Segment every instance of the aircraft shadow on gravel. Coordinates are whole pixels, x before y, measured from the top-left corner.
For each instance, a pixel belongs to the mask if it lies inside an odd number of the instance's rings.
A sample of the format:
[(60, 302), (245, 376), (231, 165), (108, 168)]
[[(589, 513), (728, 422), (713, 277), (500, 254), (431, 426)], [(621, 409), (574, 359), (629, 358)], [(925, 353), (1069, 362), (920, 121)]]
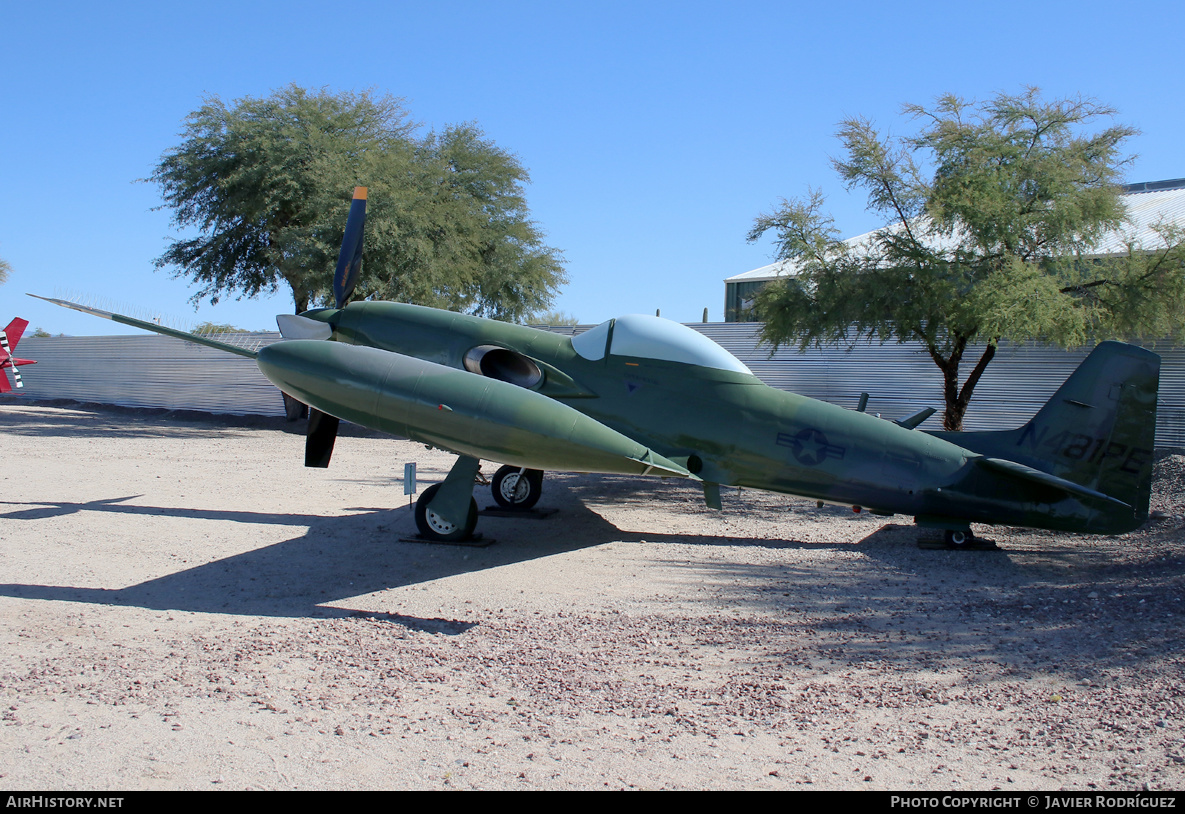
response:
[[(586, 506), (575, 491), (556, 478), (546, 505), (561, 511), (543, 519), (490, 517), (487, 538), (476, 545), (447, 545), (414, 541), (415, 526), (409, 506), (394, 509), (350, 508), (355, 514), (335, 517), (145, 506), (132, 503), (139, 495), (73, 503), (20, 503), (0, 500), (0, 520), (29, 522), (68, 514), (93, 511), (256, 524), (308, 526), (307, 534), (119, 589), (23, 584), (0, 584), (0, 596), (131, 606), (152, 609), (288, 617), (327, 617), (352, 615), (359, 612), (330, 605), (356, 596), (519, 563), (612, 542), (678, 543), (701, 546), (753, 546), (767, 548), (851, 548), (853, 543), (810, 543), (729, 536), (623, 531)], [(878, 542), (879, 531), (855, 545), (863, 549)]]
[[(98, 511), (309, 527), (301, 536), (118, 589), (10, 583), (0, 585), (0, 596), (165, 610), (286, 618), (367, 617), (418, 630), (459, 636), (482, 623), (340, 607), (353, 597), (506, 566), (609, 543), (676, 543), (695, 547), (859, 551), (861, 558), (826, 565), (799, 558), (737, 558), (724, 562), (674, 548), (653, 555), (673, 582), (666, 590), (685, 607), (671, 612), (701, 617), (705, 624), (744, 624), (748, 612), (761, 629), (781, 631), (767, 643), (767, 657), (779, 662), (782, 643), (787, 642), (786, 669), (824, 669), (871, 660), (934, 659), (934, 669), (976, 665), (985, 658), (1010, 666), (1019, 676), (1038, 673), (1098, 680), (1103, 666), (1131, 666), (1155, 657), (1157, 643), (1177, 634), (1172, 592), (1148, 583), (1146, 568), (1105, 562), (1066, 545), (1066, 556), (1083, 560), (1073, 568), (1085, 582), (1056, 584), (1067, 569), (1047, 552), (920, 552), (911, 525), (852, 523), (853, 542), (825, 543), (718, 535), (621, 530), (583, 503), (587, 476), (554, 479), (546, 505), (561, 511), (543, 520), (488, 518), (489, 547), (402, 542), (416, 530), (409, 509), (352, 508), (353, 514), (337, 517), (161, 508), (128, 504), (135, 496), (59, 505), (0, 503), (9, 506), (30, 505), (0, 515), (4, 520), (33, 522), (56, 513)], [(1137, 640), (1122, 618), (1112, 618), (1081, 653), (1067, 646), (1075, 625), (1097, 625), (1098, 604), (1086, 587), (1142, 627)], [(1185, 556), (1158, 560), (1159, 582), (1175, 585), (1185, 574)], [(638, 494), (639, 503), (671, 497), (661, 484), (644, 483)], [(706, 603), (704, 613), (686, 608), (687, 603)], [(1041, 553), (1041, 562), (1025, 562), (1032, 553)], [(628, 482), (607, 485), (625, 491)], [(718, 619), (721, 606), (730, 612)]]

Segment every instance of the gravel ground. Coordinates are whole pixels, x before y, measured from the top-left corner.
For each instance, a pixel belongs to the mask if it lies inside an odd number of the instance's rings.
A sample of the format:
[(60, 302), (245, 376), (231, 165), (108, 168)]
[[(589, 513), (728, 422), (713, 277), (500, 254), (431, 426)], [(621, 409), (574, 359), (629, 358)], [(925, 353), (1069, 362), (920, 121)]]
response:
[(1001, 546), (996, 552), (924, 550), (906, 518), (875, 518), (776, 495), (726, 489), (723, 512), (710, 511), (690, 483), (549, 473), (541, 506), (559, 510), (545, 519), (482, 518), (485, 547), (433, 546), (407, 541), (415, 527), (401, 484), (403, 463), (417, 460), (422, 484), (443, 479), (452, 457), (356, 429), (341, 437), (328, 471), (301, 467), (303, 438), (280, 421), (34, 404), (0, 400), (4, 463), (0, 484), (0, 783), (3, 789), (719, 788), (736, 789), (1178, 789), (1185, 786), (1180, 623), (1185, 582), (1185, 459), (1170, 455), (1159, 462), (1153, 507), (1166, 515), (1130, 535), (1098, 537), (1002, 528), (977, 528)]

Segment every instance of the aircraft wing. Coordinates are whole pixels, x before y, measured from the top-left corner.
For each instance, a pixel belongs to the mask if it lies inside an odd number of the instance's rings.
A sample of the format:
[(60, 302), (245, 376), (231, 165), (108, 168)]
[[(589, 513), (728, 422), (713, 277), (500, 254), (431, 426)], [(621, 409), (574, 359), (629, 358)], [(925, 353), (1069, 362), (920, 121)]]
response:
[(377, 348), (354, 346), (322, 339), (292, 339), (255, 351), (150, 322), (60, 299), (37, 297), (55, 304), (153, 332), (256, 359), (261, 371), (284, 392), (333, 417), (421, 441), (459, 454), (534, 469), (697, 478), (684, 467), (561, 402), (516, 385)]
[(686, 468), (566, 404), (520, 386), (390, 351), (333, 341), (293, 339), (260, 349), (257, 360), (262, 373), (283, 391), (326, 414), (386, 432), (412, 438), (458, 454), (531, 469), (620, 474), (673, 476), (696, 479)]
[(221, 350), (254, 359), (257, 355), (254, 350), (237, 346), (192, 333), (174, 329), (149, 321), (142, 320), (65, 300), (45, 297), (33, 294), (27, 295), (67, 308), (103, 318), (119, 323)]

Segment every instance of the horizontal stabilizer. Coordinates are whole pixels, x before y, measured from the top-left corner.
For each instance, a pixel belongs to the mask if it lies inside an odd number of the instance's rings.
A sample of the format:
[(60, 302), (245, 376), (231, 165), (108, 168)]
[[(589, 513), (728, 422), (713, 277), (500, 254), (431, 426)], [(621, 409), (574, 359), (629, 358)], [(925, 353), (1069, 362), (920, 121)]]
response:
[(1020, 480), (1062, 490), (1077, 498), (1084, 498), (1106, 502), (1118, 508), (1131, 509), (1130, 505), (1097, 491), (1022, 464), (1002, 459), (982, 457), (975, 459), (978, 464), (999, 473), (1011, 476)]

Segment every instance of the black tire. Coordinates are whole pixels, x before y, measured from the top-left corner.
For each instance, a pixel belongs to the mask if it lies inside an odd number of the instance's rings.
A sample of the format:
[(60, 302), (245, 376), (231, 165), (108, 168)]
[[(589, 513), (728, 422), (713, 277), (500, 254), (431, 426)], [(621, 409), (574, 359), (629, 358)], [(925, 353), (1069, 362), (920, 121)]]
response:
[(293, 422), (308, 417), (308, 406), (288, 394), (281, 392), (282, 397), (285, 409), (286, 421)]
[(970, 531), (952, 530), (947, 530), (944, 535), (945, 542), (948, 548), (955, 549), (965, 549), (973, 546), (975, 540), (974, 536)]
[(537, 470), (526, 470), (520, 477), (520, 467), (504, 466), (497, 470), (491, 481), (491, 489), (494, 500), (502, 509), (510, 511), (526, 511), (535, 506), (541, 496), (543, 476), (544, 472)]
[(459, 542), (470, 538), (477, 524), (478, 512), (476, 501), (471, 497), (467, 520), (464, 526), (458, 526), (447, 522), (434, 512), (428, 509), (428, 505), (435, 496), (441, 484), (434, 484), (422, 493), (415, 506), (415, 520), (420, 535), (426, 539), (437, 542)]

